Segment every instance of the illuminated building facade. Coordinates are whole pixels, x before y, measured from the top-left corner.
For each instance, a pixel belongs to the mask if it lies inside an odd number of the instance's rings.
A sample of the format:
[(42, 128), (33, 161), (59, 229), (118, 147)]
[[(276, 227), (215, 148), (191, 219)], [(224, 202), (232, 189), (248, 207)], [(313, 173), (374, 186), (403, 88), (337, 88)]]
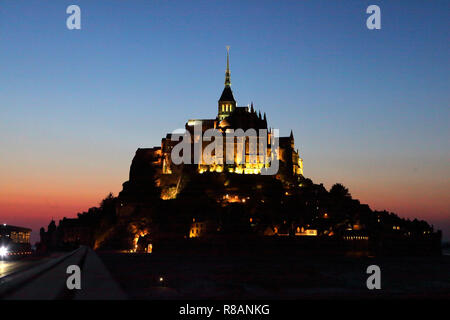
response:
[[(255, 111), (253, 103), (249, 106), (237, 106), (231, 87), (231, 80), (229, 64), (229, 53), (227, 49), (227, 65), (225, 75), (225, 86), (218, 101), (218, 111), (216, 119), (190, 119), (185, 126), (186, 132), (190, 134), (192, 144), (196, 143), (201, 145), (202, 154), (204, 155), (204, 150), (212, 142), (206, 141), (195, 135), (195, 127), (201, 127), (202, 136), (208, 130), (213, 129), (222, 136), (223, 151), (211, 154), (212, 159), (202, 156), (196, 163), (198, 172), (228, 172), (242, 174), (260, 174), (262, 168), (270, 167), (270, 163), (276, 157), (285, 170), (292, 175), (303, 175), (303, 161), (295, 147), (293, 132), (287, 137), (277, 137), (279, 147), (272, 151), (274, 135), (274, 129), (268, 128), (266, 115)], [(168, 134), (162, 141), (161, 149), (153, 151), (155, 158), (161, 158), (162, 174), (173, 174), (175, 166), (171, 158), (171, 151), (178, 142), (171, 139), (172, 135)], [(235, 137), (227, 138), (228, 133), (238, 132), (239, 128), (245, 134), (244, 138)], [(257, 141), (256, 148), (250, 147), (253, 137)], [(266, 133), (262, 136), (260, 132)], [(265, 145), (263, 149), (261, 144)]]
[(26, 255), (31, 254), (31, 248), (30, 239), (31, 229), (22, 227), (14, 226), (6, 224), (0, 224), (0, 258), (3, 258), (5, 256)]
[(30, 242), (30, 234), (32, 230), (27, 228), (20, 227), (3, 224), (4, 225), (0, 225), (0, 239), (3, 241), (10, 241), (17, 244), (29, 244)]

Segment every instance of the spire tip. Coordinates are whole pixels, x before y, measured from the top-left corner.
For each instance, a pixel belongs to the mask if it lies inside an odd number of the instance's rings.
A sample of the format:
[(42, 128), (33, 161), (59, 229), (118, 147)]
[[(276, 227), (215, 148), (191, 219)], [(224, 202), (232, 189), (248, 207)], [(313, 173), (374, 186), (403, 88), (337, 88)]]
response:
[(229, 50), (230, 46), (228, 45), (226, 46), (227, 50), (227, 64), (225, 76), (225, 85), (226, 87), (230, 87), (231, 85), (230, 77), (229, 62)]

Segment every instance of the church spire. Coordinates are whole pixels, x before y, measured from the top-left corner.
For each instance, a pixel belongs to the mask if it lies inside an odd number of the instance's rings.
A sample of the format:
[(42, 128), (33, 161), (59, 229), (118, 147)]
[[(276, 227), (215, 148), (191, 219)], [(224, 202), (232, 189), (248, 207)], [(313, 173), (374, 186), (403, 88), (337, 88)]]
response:
[(230, 87), (231, 85), (230, 77), (229, 60), (229, 50), (230, 46), (226, 46), (227, 50), (227, 66), (225, 76), (225, 87)]
[(236, 107), (236, 102), (233, 95), (231, 88), (230, 74), (229, 61), (229, 46), (226, 46), (227, 50), (227, 66), (225, 76), (225, 86), (221, 95), (218, 102), (218, 120), (222, 120), (230, 115), (235, 111)]

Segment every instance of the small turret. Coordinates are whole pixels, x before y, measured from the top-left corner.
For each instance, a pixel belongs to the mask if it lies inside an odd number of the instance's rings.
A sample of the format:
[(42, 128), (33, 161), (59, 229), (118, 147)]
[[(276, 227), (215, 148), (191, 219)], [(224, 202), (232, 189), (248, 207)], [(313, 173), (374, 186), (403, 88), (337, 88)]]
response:
[(295, 146), (293, 132), (291, 128), (290, 138), (291, 146), (291, 147), (293, 150)]

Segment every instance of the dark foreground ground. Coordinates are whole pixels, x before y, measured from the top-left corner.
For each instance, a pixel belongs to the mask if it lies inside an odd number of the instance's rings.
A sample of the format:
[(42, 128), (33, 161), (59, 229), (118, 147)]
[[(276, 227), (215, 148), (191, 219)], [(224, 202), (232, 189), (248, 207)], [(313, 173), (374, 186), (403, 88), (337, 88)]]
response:
[[(406, 257), (386, 258), (351, 257), (265, 256), (253, 257), (243, 256), (207, 256), (136, 254), (98, 252), (98, 254), (114, 278), (131, 299), (267, 299), (332, 298), (349, 299), (370, 298), (450, 298), (450, 256), (432, 257)], [(369, 276), (366, 272), (367, 266), (377, 264), (381, 269), (381, 290), (367, 290), (366, 281)]]

